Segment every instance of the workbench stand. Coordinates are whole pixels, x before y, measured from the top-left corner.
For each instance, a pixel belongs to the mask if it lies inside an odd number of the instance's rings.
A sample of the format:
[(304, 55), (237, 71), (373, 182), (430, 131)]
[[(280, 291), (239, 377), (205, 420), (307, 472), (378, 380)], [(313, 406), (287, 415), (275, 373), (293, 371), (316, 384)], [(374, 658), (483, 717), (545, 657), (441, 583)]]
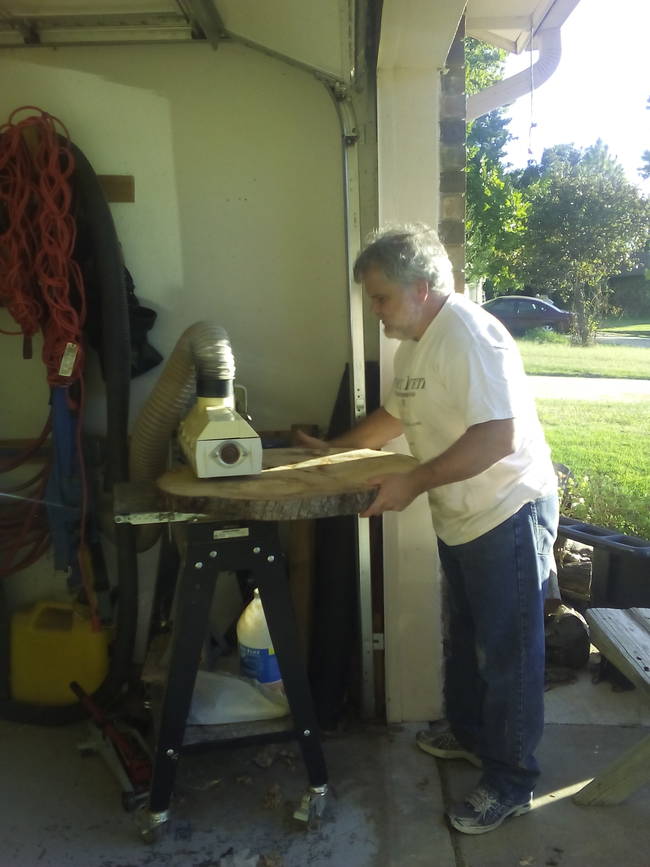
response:
[[(142, 836), (148, 843), (156, 840), (169, 820), (171, 799), (197, 672), (208, 626), (209, 611), (217, 577), (220, 572), (248, 571), (259, 592), (293, 720), (293, 730), (300, 746), (310, 786), (293, 816), (311, 825), (319, 820), (325, 805), (327, 793), (327, 772), (317, 723), (301, 651), (289, 588), (284, 556), (280, 548), (276, 522), (248, 522), (244, 525), (203, 520), (194, 517), (186, 524), (187, 542), (184, 564), (179, 578), (168, 668), (153, 759), (153, 771), (148, 807), (139, 814)], [(116, 522), (146, 523), (189, 519), (185, 514), (150, 512), (149, 516), (116, 514)]]

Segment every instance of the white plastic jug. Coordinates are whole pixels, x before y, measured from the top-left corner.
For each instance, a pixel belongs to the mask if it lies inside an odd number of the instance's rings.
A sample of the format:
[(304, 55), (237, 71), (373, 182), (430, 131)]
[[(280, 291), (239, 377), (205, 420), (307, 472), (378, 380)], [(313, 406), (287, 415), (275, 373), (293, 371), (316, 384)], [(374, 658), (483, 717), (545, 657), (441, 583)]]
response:
[(241, 675), (256, 681), (266, 687), (283, 692), (282, 678), (265, 617), (258, 589), (255, 588), (253, 598), (244, 610), (238, 621), (237, 628)]

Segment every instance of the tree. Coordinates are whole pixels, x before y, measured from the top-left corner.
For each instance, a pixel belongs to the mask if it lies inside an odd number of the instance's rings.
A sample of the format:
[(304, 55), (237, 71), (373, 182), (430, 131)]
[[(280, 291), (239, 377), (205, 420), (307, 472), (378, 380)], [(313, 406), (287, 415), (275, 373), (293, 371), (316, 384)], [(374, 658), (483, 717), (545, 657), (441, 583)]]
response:
[[(487, 294), (504, 294), (530, 287), (552, 293), (575, 310), (581, 341), (588, 342), (606, 305), (609, 294), (608, 279), (630, 267), (648, 239), (648, 201), (625, 179), (624, 170), (601, 140), (584, 150), (565, 143), (546, 149), (539, 163), (530, 162), (525, 170), (509, 170), (504, 164), (505, 147), (511, 137), (503, 110), (497, 110), (468, 124), (467, 146), (466, 271), (469, 280), (485, 279)], [(471, 94), (502, 79), (506, 53), (471, 38), (466, 39), (467, 92)], [(647, 166), (650, 174), (650, 151)]]
[(533, 164), (519, 174), (518, 185), (528, 201), (527, 224), (522, 236), (522, 250), (516, 273), (524, 283), (552, 291), (573, 308), (577, 317), (577, 330), (583, 344), (590, 341), (605, 308), (609, 292), (608, 279), (633, 265), (648, 239), (650, 224), (650, 205), (636, 187), (626, 180), (621, 166), (609, 153), (606, 145), (600, 141), (584, 150), (565, 144), (546, 149), (538, 166)]
[(501, 167), (483, 154), (477, 152), (468, 171), (467, 187), (466, 236), (467, 275), (469, 280), (485, 279), (488, 283), (490, 292), (498, 294), (523, 286), (519, 275), (521, 260), (522, 241), (529, 205), (521, 191), (516, 189)]
[[(512, 136), (507, 129), (509, 121), (499, 109), (468, 123), (467, 134), (466, 268), (468, 280), (487, 280), (491, 291), (510, 289), (516, 282), (516, 274), (513, 268), (517, 261), (521, 235), (525, 225), (526, 204), (522, 193), (514, 187), (503, 164), (505, 146)], [(468, 37), (465, 41), (466, 71), (466, 89), (470, 95), (503, 79), (506, 52)]]

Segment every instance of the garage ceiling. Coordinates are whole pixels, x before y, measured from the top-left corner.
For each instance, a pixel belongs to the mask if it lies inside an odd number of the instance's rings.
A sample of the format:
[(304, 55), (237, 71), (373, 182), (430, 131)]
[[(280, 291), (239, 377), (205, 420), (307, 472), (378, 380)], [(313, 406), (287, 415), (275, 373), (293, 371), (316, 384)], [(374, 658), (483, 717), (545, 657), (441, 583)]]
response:
[[(355, 51), (355, 0), (0, 0), (0, 48), (35, 45), (112, 44), (159, 42), (209, 41), (216, 49), (222, 40), (234, 40), (283, 57), (340, 81), (348, 82), (353, 74)], [(533, 33), (540, 28), (560, 26), (579, 0), (468, 0), (466, 29), (469, 34), (511, 51), (520, 52), (528, 47)], [(446, 0), (431, 0), (443, 4)]]
[(32, 45), (113, 44), (153, 42), (209, 41), (216, 49), (222, 39), (239, 41), (288, 58), (338, 80), (349, 81), (354, 61), (354, 18), (355, 0), (217, 0), (66, 0), (0, 0), (0, 47)]

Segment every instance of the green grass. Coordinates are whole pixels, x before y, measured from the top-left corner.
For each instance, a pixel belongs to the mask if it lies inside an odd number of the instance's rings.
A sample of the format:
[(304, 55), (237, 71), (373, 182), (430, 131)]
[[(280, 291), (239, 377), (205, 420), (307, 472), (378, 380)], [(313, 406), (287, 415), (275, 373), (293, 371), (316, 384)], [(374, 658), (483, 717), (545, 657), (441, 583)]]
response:
[(555, 461), (568, 465), (576, 479), (576, 486), (571, 495), (575, 506), (570, 512), (586, 522), (618, 530), (623, 533), (650, 539), (650, 449), (647, 444), (650, 427), (650, 400), (632, 403), (547, 400), (537, 400), (538, 412)]
[(536, 375), (579, 376), (617, 378), (650, 379), (650, 347), (635, 347), (598, 344), (586, 347), (571, 344), (568, 337), (561, 341), (540, 342), (524, 339), (517, 340), (527, 374)]

